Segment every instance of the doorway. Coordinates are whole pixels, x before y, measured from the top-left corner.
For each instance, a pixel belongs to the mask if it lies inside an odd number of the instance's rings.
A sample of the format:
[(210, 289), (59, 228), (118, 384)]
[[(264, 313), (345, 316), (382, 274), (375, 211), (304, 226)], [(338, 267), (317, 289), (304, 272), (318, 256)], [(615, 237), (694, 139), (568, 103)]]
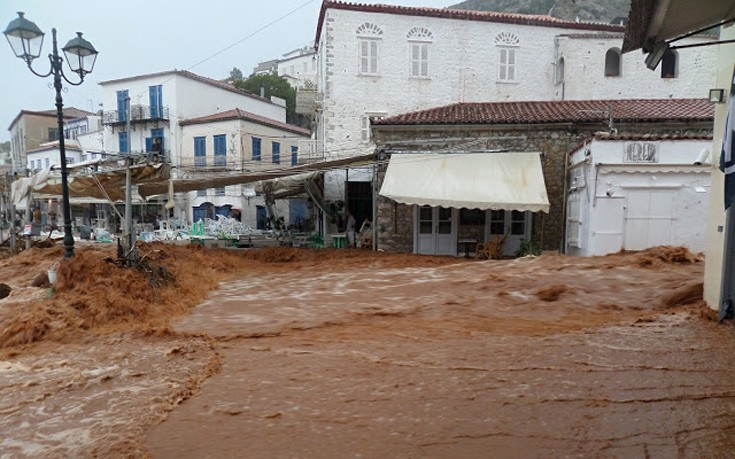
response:
[(457, 255), (457, 249), (456, 245), (457, 237), (457, 209), (425, 206), (415, 206), (415, 217), (416, 227), (414, 232), (415, 236), (414, 248), (414, 252), (418, 254), (433, 255)]
[(530, 241), (531, 219), (532, 215), (530, 211), (523, 211), (489, 210), (486, 218), (485, 237), (486, 242), (495, 236), (507, 235), (503, 247), (502, 256), (513, 256), (519, 248), (523, 240)]

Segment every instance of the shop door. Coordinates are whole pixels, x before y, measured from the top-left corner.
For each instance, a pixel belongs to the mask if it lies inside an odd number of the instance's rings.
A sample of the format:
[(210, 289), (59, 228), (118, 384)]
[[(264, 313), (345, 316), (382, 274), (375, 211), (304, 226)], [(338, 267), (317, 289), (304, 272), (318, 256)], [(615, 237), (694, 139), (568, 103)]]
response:
[(629, 250), (641, 250), (655, 246), (672, 244), (673, 232), (674, 208), (676, 193), (671, 190), (629, 190), (626, 196), (626, 209), (624, 239), (624, 249)]
[(419, 254), (434, 255), (456, 255), (457, 251), (456, 245), (457, 235), (457, 214), (456, 209), (426, 206), (416, 207), (416, 217), (417, 227), (415, 231), (415, 252)]
[(486, 241), (495, 236), (499, 236), (506, 235), (505, 241), (502, 252), (502, 256), (513, 256), (519, 248), (523, 240), (530, 241), (531, 217), (531, 212), (522, 211), (489, 210), (486, 220), (485, 237)]

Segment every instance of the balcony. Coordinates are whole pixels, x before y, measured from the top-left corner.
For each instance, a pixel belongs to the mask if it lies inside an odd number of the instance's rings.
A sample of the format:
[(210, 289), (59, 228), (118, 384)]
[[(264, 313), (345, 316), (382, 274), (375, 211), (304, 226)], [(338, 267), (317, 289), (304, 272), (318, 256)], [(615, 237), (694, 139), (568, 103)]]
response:
[[(130, 108), (130, 120), (131, 124), (148, 123), (154, 123), (163, 122), (167, 124), (169, 120), (169, 108), (144, 105), (132, 105)], [(127, 123), (126, 112), (121, 110), (112, 110), (103, 112), (103, 125), (121, 126)]]
[(322, 144), (316, 140), (300, 140), (298, 144), (298, 164), (300, 165), (313, 163), (323, 161), (325, 161)]

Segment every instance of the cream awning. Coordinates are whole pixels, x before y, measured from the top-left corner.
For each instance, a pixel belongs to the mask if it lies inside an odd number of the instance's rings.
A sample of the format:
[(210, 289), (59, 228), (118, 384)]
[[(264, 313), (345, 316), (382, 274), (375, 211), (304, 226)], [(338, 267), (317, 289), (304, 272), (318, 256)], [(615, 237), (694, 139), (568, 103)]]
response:
[(549, 212), (549, 203), (542, 171), (539, 153), (474, 153), (470, 154), (392, 154), (380, 194), (401, 203), (450, 208), (538, 211)]

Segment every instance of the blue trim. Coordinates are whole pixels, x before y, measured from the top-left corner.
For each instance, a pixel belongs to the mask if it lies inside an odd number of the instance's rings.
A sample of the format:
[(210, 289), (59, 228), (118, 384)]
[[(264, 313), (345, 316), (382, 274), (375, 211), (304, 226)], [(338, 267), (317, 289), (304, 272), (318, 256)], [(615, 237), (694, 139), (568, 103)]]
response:
[(213, 136), (214, 150), (214, 166), (226, 166), (226, 152), (227, 148), (226, 141), (226, 134)]
[(128, 90), (121, 90), (117, 92), (117, 101), (118, 121), (123, 122), (127, 120), (127, 116), (125, 100), (129, 94)]
[(129, 147), (128, 137), (128, 133), (124, 131), (122, 131), (118, 133), (119, 148), (119, 152), (124, 153), (128, 153), (130, 152)]
[(162, 89), (162, 85), (157, 85), (153, 86), (149, 86), (150, 115), (152, 119), (159, 119), (163, 117)]

